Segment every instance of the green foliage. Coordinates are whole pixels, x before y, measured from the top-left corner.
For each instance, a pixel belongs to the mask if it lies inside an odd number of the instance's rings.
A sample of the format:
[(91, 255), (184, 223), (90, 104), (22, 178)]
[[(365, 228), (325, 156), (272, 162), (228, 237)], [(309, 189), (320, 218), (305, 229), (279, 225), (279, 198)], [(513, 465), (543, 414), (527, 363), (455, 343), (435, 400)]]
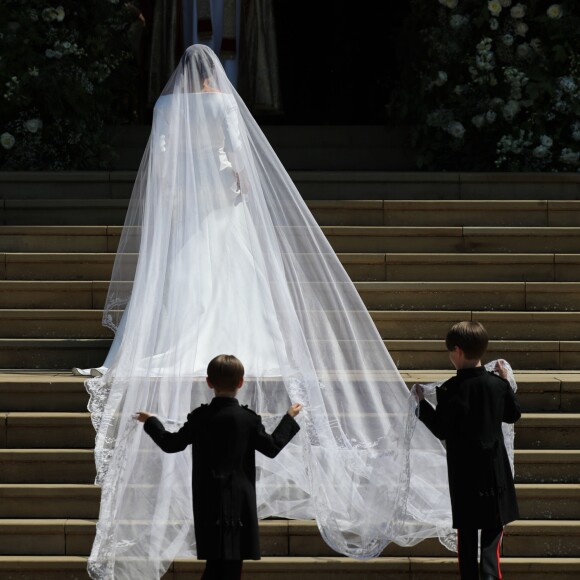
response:
[(115, 122), (123, 122), (126, 114), (118, 104), (123, 101), (124, 93), (132, 89), (135, 67), (125, 32), (131, 16), (125, 4), (115, 0), (82, 1), (74, 0), (57, 0), (55, 5), (48, 0), (1, 0), (0, 9), (0, 168), (20, 170), (49, 170), (103, 168), (107, 166), (112, 154), (104, 128)]
[(575, 0), (564, 0), (558, 3), (542, 0), (515, 1), (510, 0), (411, 0), (410, 15), (401, 36), (399, 55), (403, 60), (403, 76), (390, 108), (394, 116), (402, 117), (413, 126), (413, 142), (418, 152), (417, 167), (433, 170), (580, 171), (580, 4)]

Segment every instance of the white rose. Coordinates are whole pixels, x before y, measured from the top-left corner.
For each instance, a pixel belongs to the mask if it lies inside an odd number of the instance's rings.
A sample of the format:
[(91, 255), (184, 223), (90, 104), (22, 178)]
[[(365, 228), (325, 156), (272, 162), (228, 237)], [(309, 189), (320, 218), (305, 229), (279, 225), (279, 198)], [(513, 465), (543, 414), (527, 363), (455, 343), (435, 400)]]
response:
[(514, 37), (510, 34), (505, 34), (502, 38), (502, 42), (508, 47), (513, 45), (514, 41)]
[(560, 160), (564, 163), (573, 165), (577, 165), (580, 161), (580, 152), (574, 152), (572, 149), (566, 148), (561, 151)]
[(499, 26), (499, 23), (497, 19), (495, 18), (491, 18), (490, 21), (490, 29), (494, 31), (498, 30)]
[(53, 20), (56, 16), (56, 11), (52, 8), (44, 8), (41, 14), (44, 21), (49, 22)]
[(512, 7), (510, 13), (512, 17), (516, 19), (521, 18), (525, 16), (527, 10), (526, 6), (520, 3), (518, 3), (518, 4)]
[(519, 104), (514, 100), (510, 100), (506, 105), (503, 110), (504, 119), (508, 121), (512, 121), (519, 112), (520, 108)]
[(450, 26), (454, 29), (456, 30), (460, 28), (466, 24), (469, 20), (469, 19), (461, 15), (455, 14), (450, 18)]
[(569, 93), (573, 93), (577, 90), (577, 86), (573, 78), (569, 76), (559, 77), (559, 86), (565, 91)]
[(456, 121), (452, 121), (447, 127), (447, 132), (457, 139), (461, 139), (465, 133), (465, 129), (461, 122)]
[(547, 13), (548, 17), (552, 19), (557, 19), (555, 20), (562, 18), (563, 14), (563, 10), (561, 5), (557, 4), (553, 4), (547, 9)]
[(546, 135), (542, 135), (540, 138), (540, 141), (542, 145), (548, 148), (549, 148), (553, 145), (553, 141), (550, 137)]
[(471, 120), (472, 123), (476, 128), (481, 129), (485, 124), (485, 117), (482, 115), (475, 115)]
[(14, 145), (16, 140), (15, 139), (13, 135), (7, 132), (6, 132), (1, 135), (0, 136), (0, 143), (4, 148), (8, 150), (12, 148)]
[(539, 52), (541, 49), (541, 41), (539, 38), (535, 38), (530, 41), (530, 46), (537, 52)]
[(537, 159), (542, 159), (546, 158), (549, 154), (548, 150), (545, 146), (541, 145), (534, 149), (532, 153), (533, 153), (534, 157), (539, 158)]
[(502, 7), (507, 7), (511, 6), (512, 1), (510, 0), (500, 0)]
[(42, 129), (43, 124), (42, 120), (41, 120), (37, 118), (33, 118), (35, 119), (30, 119), (24, 123), (24, 125), (25, 129), (31, 133), (36, 133), (39, 131), (38, 130)]
[(517, 48), (517, 53), (519, 57), (523, 58), (527, 58), (530, 54), (531, 51), (529, 45), (526, 43), (521, 43)]
[(497, 117), (497, 115), (494, 111), (490, 110), (489, 109), (486, 113), (485, 118), (487, 122), (487, 123), (491, 124), (494, 123)]
[(60, 22), (64, 20), (65, 14), (64, 8), (62, 6), (58, 6), (55, 11), (55, 16), (56, 20)]
[(446, 83), (448, 79), (448, 74), (444, 71), (438, 71), (437, 75), (437, 79), (433, 82), (438, 86), (442, 86)]
[(494, 17), (495, 16), (499, 16), (502, 10), (502, 6), (499, 0), (488, 0), (488, 9)]
[(523, 37), (527, 34), (529, 28), (527, 24), (521, 21), (516, 24), (516, 34)]

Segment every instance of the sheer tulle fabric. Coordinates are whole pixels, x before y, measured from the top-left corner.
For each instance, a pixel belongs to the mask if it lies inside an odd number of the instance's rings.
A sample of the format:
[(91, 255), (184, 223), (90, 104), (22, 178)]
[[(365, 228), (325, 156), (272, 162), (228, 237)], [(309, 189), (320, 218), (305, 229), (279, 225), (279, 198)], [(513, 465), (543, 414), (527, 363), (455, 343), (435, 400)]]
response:
[[(141, 408), (156, 413), (169, 429), (178, 430), (190, 410), (212, 398), (205, 382), (207, 362), (219, 353), (236, 354), (246, 367), (246, 380), (238, 398), (264, 417), (267, 428), (273, 427), (292, 401), (306, 405), (298, 420), (303, 430), (275, 460), (258, 457), (258, 504), (260, 517), (315, 518), (326, 542), (340, 553), (363, 559), (378, 555), (390, 541), (409, 546), (426, 537), (439, 535), (438, 521), (450, 518), (443, 446), (421, 429), (412, 437), (416, 422), (409, 393), (351, 281), (259, 127), (231, 85), (214, 53), (207, 46), (190, 46), (155, 106), (151, 135), (138, 172), (120, 241), (105, 309), (104, 324), (118, 331), (105, 375), (87, 380), (96, 439), (97, 482), (102, 486), (101, 508), (95, 541), (89, 561), (89, 574), (95, 579), (159, 578), (176, 557), (195, 555), (192, 515), (190, 451), (167, 456), (157, 449), (132, 416)], [(409, 497), (411, 471), (414, 478)]]

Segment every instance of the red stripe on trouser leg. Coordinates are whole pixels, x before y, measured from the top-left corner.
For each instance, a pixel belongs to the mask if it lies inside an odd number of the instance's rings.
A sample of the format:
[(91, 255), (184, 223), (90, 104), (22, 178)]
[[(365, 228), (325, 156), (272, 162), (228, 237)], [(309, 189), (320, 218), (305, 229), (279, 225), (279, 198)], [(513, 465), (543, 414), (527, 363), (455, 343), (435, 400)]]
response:
[(498, 576), (499, 580), (502, 580), (502, 575), (500, 567), (500, 549), (503, 536), (503, 531), (502, 531), (499, 538), (496, 551), (497, 561), (497, 566)]

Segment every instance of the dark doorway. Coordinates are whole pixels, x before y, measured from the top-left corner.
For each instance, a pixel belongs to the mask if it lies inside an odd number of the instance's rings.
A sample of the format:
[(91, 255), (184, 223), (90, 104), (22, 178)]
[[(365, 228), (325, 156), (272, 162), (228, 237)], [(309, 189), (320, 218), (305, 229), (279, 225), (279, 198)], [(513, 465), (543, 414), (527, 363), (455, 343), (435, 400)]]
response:
[(397, 54), (398, 30), (408, 10), (407, 2), (352, 1), (340, 0), (274, 0), (283, 113), (267, 122), (310, 124), (376, 124), (385, 122), (385, 107), (399, 75)]

